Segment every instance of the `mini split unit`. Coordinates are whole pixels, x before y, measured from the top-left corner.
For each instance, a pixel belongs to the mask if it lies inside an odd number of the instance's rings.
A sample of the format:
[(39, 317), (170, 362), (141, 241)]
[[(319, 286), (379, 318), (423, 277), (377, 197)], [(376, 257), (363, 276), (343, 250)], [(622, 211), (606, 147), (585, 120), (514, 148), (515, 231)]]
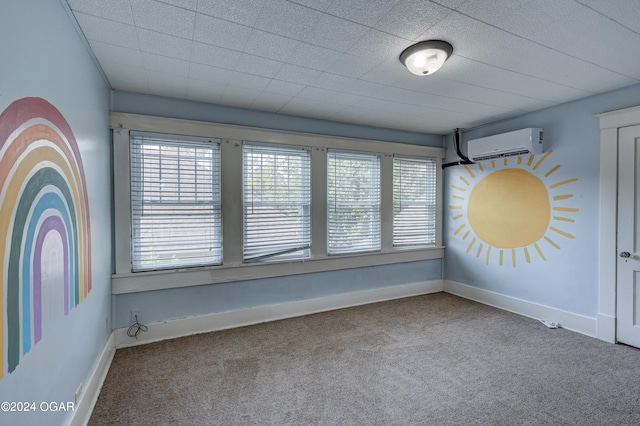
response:
[(527, 128), (519, 130), (477, 139), (469, 140), (467, 150), (469, 159), (475, 162), (485, 160), (512, 156), (532, 154), (540, 154), (544, 152), (543, 135), (543, 128)]

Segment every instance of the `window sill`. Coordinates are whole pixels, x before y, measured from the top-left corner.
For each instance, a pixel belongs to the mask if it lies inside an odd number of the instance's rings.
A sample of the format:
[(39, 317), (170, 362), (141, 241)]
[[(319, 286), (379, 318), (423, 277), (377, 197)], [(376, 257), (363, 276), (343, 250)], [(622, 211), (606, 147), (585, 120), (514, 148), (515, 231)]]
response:
[(120, 273), (112, 275), (112, 294), (122, 294), (212, 284), (258, 279), (283, 276), (382, 265), (444, 258), (444, 247), (430, 247), (418, 249), (397, 249), (379, 252), (325, 257), (283, 262), (238, 264), (184, 269), (129, 273)]

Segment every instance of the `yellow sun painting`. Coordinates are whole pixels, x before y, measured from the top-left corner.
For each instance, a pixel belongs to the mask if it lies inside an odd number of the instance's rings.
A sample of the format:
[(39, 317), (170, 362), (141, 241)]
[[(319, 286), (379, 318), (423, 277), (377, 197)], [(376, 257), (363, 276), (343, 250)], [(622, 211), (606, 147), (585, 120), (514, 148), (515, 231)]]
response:
[(559, 163), (550, 168), (545, 162), (554, 151), (550, 150), (538, 158), (534, 155), (489, 160), (477, 163), (472, 167), (464, 165), (465, 172), (451, 185), (452, 192), (450, 210), (454, 227), (454, 235), (467, 243), (466, 253), (484, 259), (486, 266), (496, 262), (501, 266), (510, 263), (515, 268), (519, 257), (529, 263), (538, 258), (545, 262), (548, 250), (559, 250), (564, 241), (576, 238), (571, 232), (575, 214), (580, 210), (571, 203), (574, 196), (569, 190), (571, 184), (578, 181), (577, 177), (568, 179), (556, 178), (555, 174), (560, 168)]

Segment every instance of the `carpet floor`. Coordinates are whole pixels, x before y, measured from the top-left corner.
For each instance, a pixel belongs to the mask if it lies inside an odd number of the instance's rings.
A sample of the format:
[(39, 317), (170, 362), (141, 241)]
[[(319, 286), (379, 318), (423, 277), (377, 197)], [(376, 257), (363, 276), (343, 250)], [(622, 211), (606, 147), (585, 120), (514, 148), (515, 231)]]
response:
[(444, 293), (436, 293), (182, 338), (117, 350), (89, 424), (100, 425), (636, 425), (640, 424), (640, 350), (622, 345), (613, 345), (563, 329), (549, 329), (537, 321)]

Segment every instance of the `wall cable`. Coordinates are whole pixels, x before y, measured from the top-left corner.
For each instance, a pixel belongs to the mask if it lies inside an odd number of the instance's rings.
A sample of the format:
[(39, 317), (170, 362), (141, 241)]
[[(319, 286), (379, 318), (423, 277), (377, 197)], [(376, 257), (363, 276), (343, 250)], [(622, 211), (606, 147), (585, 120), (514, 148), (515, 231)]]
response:
[(460, 159), (459, 161), (452, 162), (441, 165), (443, 169), (452, 166), (470, 164), (474, 164), (474, 162), (470, 160), (467, 156), (463, 154), (460, 148), (460, 132), (459, 134), (460, 129), (456, 128), (454, 131), (454, 146), (457, 154)]
[(146, 332), (148, 331), (148, 327), (140, 323), (139, 323), (137, 315), (135, 315), (135, 323), (130, 326), (127, 331), (127, 335), (130, 337), (134, 337), (137, 339), (138, 335), (142, 332)]

